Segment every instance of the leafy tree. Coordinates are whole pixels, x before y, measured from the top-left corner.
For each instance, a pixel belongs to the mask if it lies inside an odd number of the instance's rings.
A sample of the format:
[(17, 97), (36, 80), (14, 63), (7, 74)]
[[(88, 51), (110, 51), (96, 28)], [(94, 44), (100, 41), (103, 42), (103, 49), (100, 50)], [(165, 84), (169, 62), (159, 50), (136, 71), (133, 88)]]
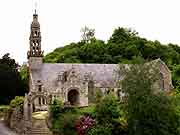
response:
[(19, 95), (24, 96), (24, 93), (28, 93), (29, 89), (29, 72), (28, 68), (26, 64), (23, 64), (20, 68), (19, 73), (21, 77), (21, 94)]
[(53, 104), (50, 105), (50, 113), (52, 117), (53, 121), (54, 120), (58, 119), (56, 118), (59, 117), (59, 115), (62, 111), (63, 107), (63, 103), (59, 100), (58, 99), (54, 99)]
[[(109, 93), (109, 94), (99, 100), (98, 104), (97, 102), (96, 105), (95, 111), (96, 113), (96, 119), (97, 123), (93, 128), (88, 131), (88, 134), (106, 134), (117, 135), (121, 134), (122, 135), (126, 135), (127, 133), (127, 125), (125, 116), (123, 108), (121, 104), (120, 105), (118, 101), (116, 98), (113, 93)], [(104, 132), (103, 130), (104, 128)]]
[(179, 134), (179, 122), (180, 118), (177, 114), (174, 106), (172, 103), (171, 99), (165, 95), (161, 94), (161, 92), (156, 92), (158, 91), (154, 85), (158, 79), (158, 71), (154, 64), (139, 64), (141, 65), (136, 65), (132, 66), (124, 72), (125, 76), (125, 77), (121, 83), (122, 87), (123, 90), (128, 97), (127, 102), (127, 117), (128, 123), (129, 135), (155, 135), (159, 134), (164, 135), (175, 135)]
[(117, 101), (117, 100), (114, 95), (110, 93), (111, 94), (109, 94), (102, 99), (99, 103), (97, 103), (95, 111), (96, 111), (96, 117), (98, 124), (103, 124), (112, 123), (114, 120), (119, 118), (120, 114), (120, 110), (119, 105)]
[(82, 41), (87, 43), (88, 42), (92, 39), (94, 38), (95, 33), (95, 29), (91, 29), (86, 26), (85, 27), (81, 29), (82, 35)]
[(11, 108), (18, 107), (23, 107), (24, 101), (24, 97), (16, 96), (12, 101), (11, 99), (10, 106)]
[(0, 88), (1, 92), (0, 97), (0, 104), (9, 104), (9, 103), (15, 96), (19, 96), (23, 95), (24, 97), (24, 88), (19, 71), (18, 72), (19, 66), (15, 61), (15, 60), (10, 58), (8, 53), (7, 52), (0, 60)]

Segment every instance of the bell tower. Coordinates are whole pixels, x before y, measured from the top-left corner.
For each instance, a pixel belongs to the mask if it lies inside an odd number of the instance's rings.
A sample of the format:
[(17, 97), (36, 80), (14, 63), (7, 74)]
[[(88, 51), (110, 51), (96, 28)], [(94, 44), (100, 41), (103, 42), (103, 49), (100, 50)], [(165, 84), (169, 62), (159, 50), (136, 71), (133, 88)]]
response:
[(43, 52), (41, 50), (41, 38), (40, 25), (38, 21), (38, 14), (36, 13), (36, 9), (35, 12), (33, 15), (33, 20), (31, 24), (31, 30), (29, 39), (30, 49), (28, 52), (28, 59), (31, 57), (43, 57)]
[(28, 52), (27, 54), (28, 62), (31, 70), (32, 69), (39, 69), (41, 67), (42, 63), (43, 55), (43, 51), (41, 49), (41, 38), (40, 25), (38, 21), (38, 15), (35, 9), (35, 13), (33, 15), (33, 20), (31, 24), (30, 31), (31, 29), (30, 33), (29, 42), (30, 47)]

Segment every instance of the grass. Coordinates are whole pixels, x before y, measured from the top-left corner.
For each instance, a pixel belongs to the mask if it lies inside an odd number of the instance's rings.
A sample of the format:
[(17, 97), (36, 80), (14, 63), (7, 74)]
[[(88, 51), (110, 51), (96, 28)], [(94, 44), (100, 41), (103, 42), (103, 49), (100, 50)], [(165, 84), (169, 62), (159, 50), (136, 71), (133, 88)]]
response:
[(34, 112), (32, 115), (33, 118), (36, 119), (42, 120), (47, 118), (48, 114), (48, 112), (46, 111), (41, 111), (37, 112)]
[(0, 118), (1, 120), (4, 116), (6, 112), (7, 114), (7, 112), (9, 108), (9, 106), (7, 105), (0, 105)]
[(93, 104), (91, 105), (90, 105), (86, 107), (79, 108), (77, 109), (79, 114), (83, 115), (88, 114), (90, 115), (94, 113), (95, 111), (95, 105)]

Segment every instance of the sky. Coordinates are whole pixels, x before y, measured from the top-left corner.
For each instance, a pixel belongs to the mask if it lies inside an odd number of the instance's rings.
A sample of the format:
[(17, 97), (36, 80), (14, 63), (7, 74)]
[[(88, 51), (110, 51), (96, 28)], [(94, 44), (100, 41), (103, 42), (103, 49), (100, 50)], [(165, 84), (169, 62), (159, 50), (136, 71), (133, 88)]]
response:
[(35, 8), (37, 8), (37, 12), (39, 16), (39, 21), (41, 26), (42, 42), (42, 48), (46, 54), (54, 50), (55, 48), (66, 45), (72, 42), (76, 42), (81, 40), (81, 33), (80, 31), (82, 27), (87, 26), (95, 29), (95, 35), (97, 39), (101, 39), (107, 41), (112, 34), (114, 29), (118, 27), (132, 28), (138, 32), (141, 37), (144, 37), (150, 40), (157, 40), (164, 44), (172, 43), (180, 45), (180, 0), (0, 0), (0, 18), (1, 16), (0, 25), (0, 58), (6, 53), (10, 53), (10, 56), (16, 60), (20, 64), (27, 61), (27, 52), (29, 48), (29, 43), (30, 25), (32, 21), (32, 16), (34, 12)]

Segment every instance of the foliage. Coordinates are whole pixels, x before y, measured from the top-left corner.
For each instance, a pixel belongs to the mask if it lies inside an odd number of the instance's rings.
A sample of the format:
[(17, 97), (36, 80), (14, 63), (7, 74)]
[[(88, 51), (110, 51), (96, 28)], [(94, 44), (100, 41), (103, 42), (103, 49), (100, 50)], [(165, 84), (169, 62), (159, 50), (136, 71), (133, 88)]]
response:
[(118, 28), (114, 30), (114, 32), (106, 44), (104, 41), (93, 38), (90, 42), (85, 42), (71, 43), (71, 44), (64, 47), (59, 48), (55, 49), (51, 54), (46, 55), (45, 60), (47, 62), (60, 62), (62, 63), (67, 61), (69, 63), (124, 63), (131, 63), (131, 61), (135, 58), (139, 58), (144, 59), (149, 61), (154, 59), (161, 58), (168, 66), (180, 64), (179, 57), (180, 59), (180, 47), (176, 45), (172, 44), (166, 45), (166, 46), (157, 41), (148, 41), (147, 39), (139, 37), (137, 32), (129, 29), (123, 28)]
[(28, 91), (29, 87), (29, 73), (28, 68), (26, 64), (24, 64), (20, 67), (20, 71), (19, 71), (21, 78), (22, 86), (23, 88), (22, 89), (23, 93), (27, 93), (29, 90)]
[(78, 115), (76, 108), (64, 108), (62, 102), (60, 100), (56, 99), (52, 102), (54, 103), (50, 105), (50, 110), (52, 117), (51, 115), (52, 119), (52, 126), (51, 130), (55, 133), (65, 135), (74, 135), (78, 134), (76, 132), (75, 123), (79, 117), (79, 113)]
[(84, 42), (88, 42), (93, 38), (94, 38), (95, 33), (95, 29), (91, 29), (86, 26), (85, 27), (81, 29), (82, 35), (82, 41)]
[(100, 89), (96, 89), (95, 98), (95, 102), (96, 104), (100, 102), (102, 99), (103, 95)]
[(95, 120), (94, 120), (89, 116), (84, 116), (82, 117), (77, 121), (75, 125), (77, 130), (78, 135), (85, 135), (88, 129), (92, 128), (95, 124)]
[(18, 69), (19, 69), (19, 65), (16, 63), (14, 59), (10, 58), (8, 53), (1, 58), (0, 59), (0, 88), (1, 92), (0, 97), (0, 104), (9, 104), (12, 99), (16, 97), (14, 96), (24, 96), (25, 92), (25, 88), (19, 72)]
[(180, 91), (180, 65), (175, 65), (174, 67), (173, 65), (172, 77), (173, 83), (176, 87), (174, 88), (176, 88), (176, 92), (179, 93)]
[(104, 126), (100, 125), (97, 125), (87, 131), (87, 135), (112, 135), (112, 127), (107, 125), (106, 126), (102, 125)]
[(16, 96), (15, 99), (11, 100), (10, 105), (10, 107), (14, 108), (15, 107), (22, 107), (24, 103), (24, 97)]
[(6, 115), (9, 109), (9, 106), (5, 105), (7, 106), (1, 105), (0, 108), (0, 118), (4, 117), (5, 115), (5, 113)]
[(129, 135), (155, 135), (159, 134), (164, 135), (175, 135), (179, 134), (179, 126), (180, 118), (177, 114), (174, 105), (173, 106), (171, 99), (167, 96), (160, 93), (162, 92), (154, 92), (155, 88), (153, 85), (158, 79), (158, 71), (154, 65), (152, 64), (143, 64), (141, 65), (131, 66), (128, 72), (125, 73), (125, 77), (121, 83), (122, 87), (122, 88), (128, 97), (127, 104), (127, 118), (129, 133)]
[(88, 105), (87, 107), (78, 108), (77, 110), (80, 115), (87, 116), (92, 116), (90, 117), (95, 118), (96, 114), (95, 109), (96, 106), (94, 104), (90, 104), (92, 105)]
[[(110, 92), (110, 93), (105, 96), (106, 97), (101, 97), (96, 104), (95, 113), (97, 123), (96, 124), (93, 128), (88, 131), (88, 134), (105, 134), (118, 135), (120, 134), (125, 135), (127, 132), (127, 124), (123, 107), (122, 106), (118, 101), (114, 95), (114, 94)], [(101, 130), (104, 128), (104, 131)], [(108, 131), (105, 131), (106, 130)]]
[(50, 105), (50, 112), (54, 120), (55, 119), (56, 119), (62, 111), (63, 107), (63, 105), (61, 101), (57, 99), (54, 99), (53, 103)]
[(110, 123), (114, 122), (112, 121), (119, 118), (120, 112), (119, 105), (115, 97), (111, 92), (110, 94), (109, 94), (102, 99), (99, 103), (97, 103), (95, 111), (96, 111), (96, 117), (98, 124), (103, 124)]
[(75, 126), (75, 122), (76, 122), (78, 118), (76, 114), (68, 113), (64, 113), (66, 114), (61, 114), (60, 116), (55, 119), (57, 120), (54, 120), (52, 130), (54, 133), (58, 133), (64, 135), (77, 135), (77, 134)]

